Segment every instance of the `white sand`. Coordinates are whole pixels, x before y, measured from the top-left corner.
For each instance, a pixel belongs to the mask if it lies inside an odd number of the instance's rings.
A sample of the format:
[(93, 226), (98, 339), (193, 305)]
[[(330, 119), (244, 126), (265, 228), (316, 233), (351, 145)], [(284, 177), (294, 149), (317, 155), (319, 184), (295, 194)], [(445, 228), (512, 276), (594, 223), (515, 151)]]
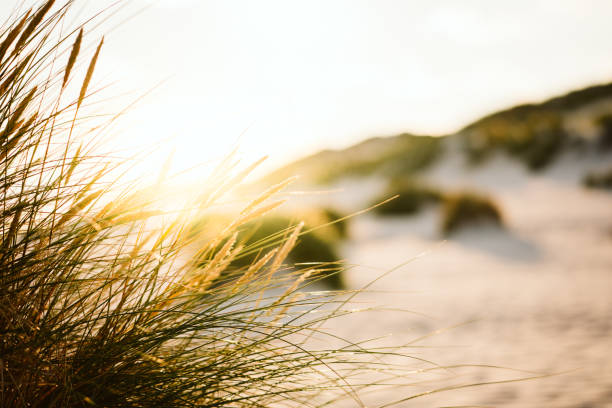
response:
[[(435, 330), (473, 321), (416, 343), (435, 348), (415, 348), (413, 354), (441, 365), (472, 363), (494, 365), (550, 373), (579, 370), (546, 379), (450, 391), (399, 404), (406, 407), (457, 406), (535, 407), (612, 407), (612, 194), (584, 189), (577, 183), (586, 168), (602, 165), (605, 159), (579, 158), (567, 156), (543, 174), (532, 175), (513, 162), (499, 157), (482, 167), (467, 171), (461, 163), (445, 160), (427, 175), (431, 181), (449, 188), (469, 187), (489, 191), (503, 210), (508, 230), (478, 228), (465, 231), (442, 244), (437, 231), (437, 214), (434, 208), (416, 217), (379, 218), (371, 214), (354, 219), (351, 226), (352, 239), (344, 245), (343, 253), (349, 263), (355, 266), (346, 274), (352, 287), (361, 287), (381, 273), (422, 253), (427, 253), (373, 285), (372, 293), (361, 295), (360, 299), (378, 305), (426, 313), (427, 317), (395, 311), (370, 313), (336, 322), (333, 328), (346, 337), (363, 339), (393, 332), (391, 343), (406, 342)], [(413, 375), (412, 381), (443, 377), (441, 381), (385, 392), (385, 399), (394, 394), (400, 397), (445, 385), (520, 378), (531, 374), (484, 368), (472, 368)], [(338, 193), (328, 200), (349, 210), (364, 204), (381, 184), (371, 180), (368, 185), (351, 184), (355, 190), (345, 192), (344, 198)], [(424, 362), (411, 361), (405, 367), (428, 367)], [(372, 395), (368, 401), (373, 405), (380, 400), (380, 395)]]

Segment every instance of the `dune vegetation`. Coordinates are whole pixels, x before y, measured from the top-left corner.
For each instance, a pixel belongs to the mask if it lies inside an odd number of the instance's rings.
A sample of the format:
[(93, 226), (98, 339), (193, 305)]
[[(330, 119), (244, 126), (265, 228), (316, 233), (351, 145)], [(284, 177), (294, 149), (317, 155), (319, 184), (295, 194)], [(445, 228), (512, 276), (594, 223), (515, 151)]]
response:
[(463, 147), (470, 162), (478, 163), (490, 156), (493, 152), (501, 150), (520, 160), (531, 170), (539, 170), (551, 163), (567, 141), (569, 137), (563, 128), (561, 116), (555, 112), (539, 112), (525, 116), (518, 120), (514, 117), (493, 117), (463, 131)]
[(427, 205), (440, 203), (444, 198), (444, 193), (440, 190), (425, 183), (410, 179), (395, 179), (390, 182), (384, 192), (372, 202), (375, 205), (382, 202), (390, 197), (397, 196), (396, 198), (383, 205), (376, 207), (374, 211), (380, 215), (412, 215), (417, 213), (423, 209)]
[[(288, 235), (299, 222), (304, 222), (302, 231), (291, 250), (287, 254), (286, 260), (297, 267), (307, 265), (317, 265), (317, 270), (312, 277), (330, 289), (345, 289), (342, 264), (338, 251), (339, 243), (348, 237), (348, 222), (346, 216), (331, 208), (311, 209), (290, 214), (281, 208), (271, 214), (266, 214), (242, 225), (237, 230), (236, 245), (240, 245), (243, 249), (227, 266), (228, 270), (219, 280), (227, 276), (228, 271), (243, 268), (259, 260), (265, 252), (281, 244), (287, 239)], [(203, 218), (191, 222), (187, 234), (193, 237), (199, 235), (201, 239), (211, 239), (228, 224), (233, 220), (232, 215), (226, 214), (210, 214)], [(231, 238), (229, 237), (219, 244), (218, 250)]]
[(583, 179), (583, 184), (587, 187), (591, 188), (612, 189), (612, 168), (607, 168), (609, 169), (598, 171), (592, 171), (586, 174)]
[(595, 119), (595, 123), (599, 128), (599, 134), (596, 141), (598, 149), (603, 150), (608, 150), (612, 148), (612, 114), (603, 114)]
[(396, 197), (382, 205), (375, 207), (374, 211), (381, 216), (408, 216), (417, 214), (428, 206), (437, 205), (438, 209), (440, 230), (443, 235), (449, 235), (463, 227), (488, 223), (503, 225), (502, 213), (498, 206), (493, 200), (482, 192), (468, 191), (448, 191), (435, 187), (424, 182), (411, 179), (395, 179), (390, 182), (383, 194), (373, 201), (373, 206), (392, 197)]
[[(568, 114), (612, 99), (612, 83), (590, 87), (547, 100), (539, 104), (525, 104), (491, 114), (463, 128), (459, 133), (464, 152), (472, 163), (479, 163), (497, 151), (503, 151), (523, 162), (530, 170), (540, 170), (552, 163), (563, 149), (572, 146), (580, 146), (586, 144), (588, 139), (581, 135), (568, 132), (563, 124)], [(605, 114), (592, 117), (595, 126), (600, 129), (600, 134), (595, 142), (595, 149), (607, 148), (610, 144), (610, 116)]]
[(404, 133), (399, 135), (387, 138), (372, 138), (343, 150), (326, 150), (305, 158), (275, 171), (264, 178), (268, 182), (277, 182), (289, 176), (299, 174), (304, 180), (316, 183), (331, 183), (346, 177), (361, 177), (375, 175), (387, 177), (393, 177), (408, 174), (415, 174), (429, 167), (439, 158), (443, 151), (443, 146), (441, 138), (429, 136), (420, 136)]
[(479, 193), (469, 192), (461, 192), (446, 195), (442, 209), (442, 214), (440, 227), (443, 234), (449, 235), (463, 227), (478, 224), (484, 224), (503, 225), (503, 220), (502, 213), (498, 206), (489, 198)]
[[(323, 226), (319, 228), (310, 224), (304, 224), (303, 231), (292, 248), (287, 255), (287, 261), (298, 266), (304, 264), (317, 264), (316, 276), (324, 284), (332, 289), (344, 289), (340, 259), (337, 248), (338, 239), (336, 229), (330, 226)], [(279, 215), (268, 215), (245, 224), (238, 234), (237, 239), (244, 247), (242, 253), (232, 261), (228, 268), (236, 267), (243, 268), (257, 261), (266, 250), (277, 246), (286, 240), (296, 223), (290, 217)]]
[[(538, 104), (523, 104), (488, 115), (471, 123), (451, 135), (426, 136), (403, 133), (386, 137), (374, 137), (340, 150), (324, 150), (278, 169), (264, 178), (269, 182), (277, 182), (292, 175), (300, 175), (304, 181), (316, 184), (332, 183), (344, 178), (351, 179), (375, 176), (386, 178), (419, 177), (431, 167), (453, 154), (456, 145), (467, 163), (473, 166), (480, 164), (499, 153), (509, 156), (533, 172), (543, 171), (566, 151), (583, 153), (587, 150), (602, 152), (609, 150), (612, 145), (612, 117), (600, 108), (612, 101), (612, 83), (590, 87), (553, 98)], [(567, 126), (568, 120), (576, 114), (599, 134), (592, 138), (584, 128), (572, 129)]]

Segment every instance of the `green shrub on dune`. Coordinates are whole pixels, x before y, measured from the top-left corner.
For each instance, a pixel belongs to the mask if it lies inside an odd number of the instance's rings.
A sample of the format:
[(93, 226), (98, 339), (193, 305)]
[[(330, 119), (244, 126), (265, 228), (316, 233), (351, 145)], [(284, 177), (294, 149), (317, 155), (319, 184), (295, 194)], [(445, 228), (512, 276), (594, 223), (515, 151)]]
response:
[(329, 223), (329, 227), (333, 228), (336, 232), (339, 238), (343, 239), (348, 237), (349, 232), (348, 225), (348, 220), (343, 218), (346, 216), (337, 210), (332, 208), (327, 207), (320, 210), (325, 218), (327, 223)]
[(377, 204), (395, 195), (399, 196), (384, 204), (375, 208), (376, 213), (383, 216), (400, 215), (415, 215), (427, 205), (440, 203), (440, 223), (442, 234), (448, 235), (465, 226), (484, 223), (502, 224), (502, 213), (496, 204), (488, 197), (481, 193), (471, 192), (447, 192), (414, 180), (397, 180), (390, 183), (386, 191), (372, 203)]
[(612, 189), (612, 168), (601, 171), (596, 171), (590, 172), (585, 176), (583, 180), (583, 184), (587, 187), (591, 188)]
[(540, 132), (534, 139), (531, 145), (526, 150), (521, 157), (530, 170), (539, 170), (544, 168), (553, 161), (562, 148), (565, 138), (565, 134), (562, 130), (548, 129)]
[(301, 219), (308, 225), (316, 227), (316, 234), (325, 240), (331, 242), (336, 242), (347, 238), (349, 234), (349, 221), (344, 213), (342, 213), (334, 208), (328, 207), (315, 207), (317, 206), (295, 211), (291, 216)]
[[(283, 212), (276, 215), (267, 215), (242, 226), (237, 237), (237, 242), (244, 246), (244, 250), (231, 261), (230, 268), (243, 268), (257, 261), (266, 251), (279, 245), (285, 240), (287, 235), (297, 224), (299, 219), (306, 223), (295, 245), (287, 256), (287, 260), (296, 264), (307, 264), (311, 265), (320, 264), (318, 276), (322, 283), (333, 289), (343, 289), (345, 286), (343, 282), (339, 255), (337, 248), (339, 243), (347, 237), (347, 220), (337, 221), (345, 217), (336, 210), (328, 208), (298, 211), (296, 216), (292, 217)], [(232, 220), (229, 215), (210, 215), (193, 221), (185, 233), (189, 236), (213, 236)], [(217, 250), (220, 250), (230, 237), (217, 244)], [(211, 252), (210, 257), (215, 255)]]
[(444, 235), (449, 235), (463, 227), (476, 224), (489, 223), (497, 225), (502, 225), (503, 221), (501, 211), (495, 203), (489, 198), (478, 193), (470, 192), (462, 192), (447, 195), (444, 200), (441, 217), (441, 230)]
[[(339, 267), (340, 258), (336, 249), (337, 241), (332, 240), (318, 229), (311, 231), (312, 226), (306, 225), (293, 248), (288, 254), (287, 258), (290, 262), (298, 264), (321, 264), (320, 275), (322, 282), (334, 289), (343, 289), (344, 285)], [(240, 233), (238, 239), (245, 247), (244, 253), (235, 258), (231, 264), (235, 267), (242, 267), (253, 263), (268, 249), (279, 245), (296, 224), (291, 218), (280, 215), (263, 217), (262, 219), (246, 224)], [(330, 227), (326, 226), (322, 229)]]

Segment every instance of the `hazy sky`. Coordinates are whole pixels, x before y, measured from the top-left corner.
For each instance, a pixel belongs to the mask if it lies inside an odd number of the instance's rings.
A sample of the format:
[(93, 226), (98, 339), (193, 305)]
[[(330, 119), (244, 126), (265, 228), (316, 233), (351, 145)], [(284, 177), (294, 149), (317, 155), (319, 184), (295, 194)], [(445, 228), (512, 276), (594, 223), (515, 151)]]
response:
[[(272, 166), (321, 149), (342, 147), (371, 136), (408, 132), (435, 134), (450, 133), (484, 114), (518, 103), (539, 100), (580, 87), (612, 80), (612, 0), (419, 0), (307, 0), (303, 1), (281, 0), (132, 0), (126, 10), (105, 27), (109, 30), (135, 10), (145, 9), (108, 34), (97, 84), (119, 81), (112, 87), (117, 93), (130, 89), (135, 96), (167, 80), (141, 102), (122, 124), (125, 137), (139, 143), (173, 136), (180, 162), (193, 163), (224, 154), (238, 144), (247, 159), (268, 153)], [(88, 3), (85, 13), (112, 2), (76, 0), (77, 7)]]

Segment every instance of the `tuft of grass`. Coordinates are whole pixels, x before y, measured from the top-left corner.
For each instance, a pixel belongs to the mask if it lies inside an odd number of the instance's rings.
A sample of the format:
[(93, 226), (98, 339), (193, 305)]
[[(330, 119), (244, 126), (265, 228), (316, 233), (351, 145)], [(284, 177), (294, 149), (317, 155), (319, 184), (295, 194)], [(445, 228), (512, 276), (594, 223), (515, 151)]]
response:
[(441, 232), (445, 235), (449, 235), (465, 226), (483, 223), (503, 224), (503, 219), (501, 211), (492, 199), (480, 193), (466, 191), (448, 192), (411, 179), (403, 179), (391, 181), (387, 189), (374, 203), (382, 202), (389, 197), (398, 196), (392, 200), (374, 209), (378, 214), (384, 216), (407, 215), (414, 215), (428, 205), (435, 204), (441, 204), (439, 209), (440, 225)]
[(483, 195), (472, 192), (461, 192), (459, 193), (449, 194), (445, 197), (443, 207), (441, 221), (441, 230), (444, 235), (449, 235), (463, 227), (476, 224), (485, 223), (491, 223), (497, 225), (502, 225), (503, 221), (502, 212), (494, 202), (489, 198)]
[(386, 216), (391, 215), (413, 215), (419, 212), (424, 206), (441, 202), (444, 198), (444, 193), (437, 189), (421, 182), (410, 179), (400, 179), (391, 181), (382, 195), (373, 201), (373, 204), (379, 203), (392, 196), (398, 195), (398, 197), (381, 206), (375, 208), (376, 213)]
[(591, 188), (612, 189), (612, 168), (608, 168), (607, 170), (599, 171), (593, 171), (588, 173), (583, 179), (583, 185), (587, 187)]

